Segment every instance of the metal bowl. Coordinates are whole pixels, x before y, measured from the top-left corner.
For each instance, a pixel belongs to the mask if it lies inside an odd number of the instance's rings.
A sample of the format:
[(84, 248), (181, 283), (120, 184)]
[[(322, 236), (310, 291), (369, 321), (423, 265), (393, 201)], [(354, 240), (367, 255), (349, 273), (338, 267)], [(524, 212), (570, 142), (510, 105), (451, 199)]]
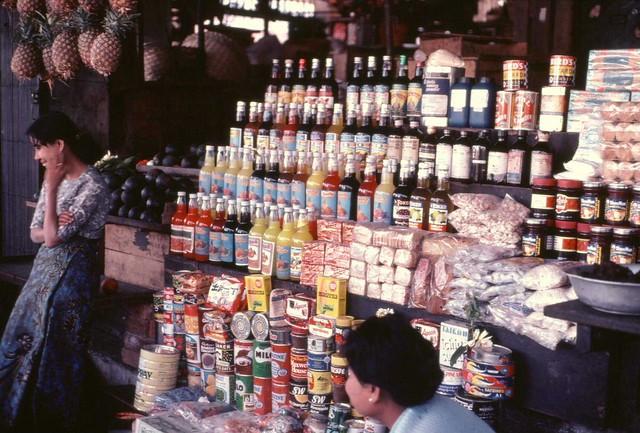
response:
[(568, 270), (567, 273), (571, 283), (580, 301), (589, 306), (595, 309), (603, 312), (624, 315), (640, 315), (640, 283), (629, 283), (615, 282), (584, 277), (578, 274), (592, 267), (590, 266), (579, 266)]

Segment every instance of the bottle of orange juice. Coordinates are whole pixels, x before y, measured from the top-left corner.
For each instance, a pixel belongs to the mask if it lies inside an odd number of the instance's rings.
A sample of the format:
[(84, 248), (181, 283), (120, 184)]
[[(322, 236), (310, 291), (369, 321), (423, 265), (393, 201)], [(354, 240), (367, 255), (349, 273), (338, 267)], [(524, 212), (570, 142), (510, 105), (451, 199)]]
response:
[(263, 203), (256, 203), (255, 216), (254, 224), (249, 233), (248, 246), (248, 271), (251, 273), (261, 273), (262, 244), (263, 236), (267, 228), (267, 222), (263, 208)]
[(297, 229), (291, 238), (291, 248), (290, 271), (290, 279), (299, 282), (302, 268), (302, 252), (305, 243), (313, 241), (314, 238), (309, 229), (309, 225), (307, 217), (307, 213), (305, 209), (300, 209)]
[(275, 205), (271, 205), (269, 217), (269, 227), (265, 230), (262, 241), (262, 250), (261, 273), (265, 275), (273, 275), (275, 272), (276, 263), (275, 254), (275, 249), (278, 236), (281, 231), (278, 211), (278, 207)]
[(295, 233), (295, 228), (293, 218), (292, 207), (286, 207), (284, 211), (283, 226), (282, 230), (279, 234), (276, 241), (276, 278), (284, 280), (290, 280), (290, 265), (291, 255), (292, 237)]

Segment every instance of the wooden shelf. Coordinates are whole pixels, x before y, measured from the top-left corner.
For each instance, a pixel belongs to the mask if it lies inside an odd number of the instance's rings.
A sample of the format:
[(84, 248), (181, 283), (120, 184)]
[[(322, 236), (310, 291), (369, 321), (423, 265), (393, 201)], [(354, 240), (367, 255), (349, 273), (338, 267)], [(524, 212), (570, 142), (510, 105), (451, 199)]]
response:
[(619, 315), (601, 312), (594, 309), (577, 300), (566, 302), (552, 305), (545, 307), (544, 312), (546, 316), (578, 323), (579, 324), (607, 330), (625, 333), (640, 336), (640, 316)]
[(158, 169), (169, 175), (181, 176), (188, 177), (193, 177), (197, 178), (199, 175), (200, 169), (194, 168), (169, 167), (163, 166), (159, 166), (137, 165), (136, 170), (141, 173), (146, 173), (153, 169)]
[(170, 229), (170, 225), (167, 224), (151, 223), (133, 219), (120, 217), (109, 215), (106, 220), (106, 223), (109, 224), (109, 223), (133, 227), (140, 229), (154, 231), (164, 233), (169, 233)]

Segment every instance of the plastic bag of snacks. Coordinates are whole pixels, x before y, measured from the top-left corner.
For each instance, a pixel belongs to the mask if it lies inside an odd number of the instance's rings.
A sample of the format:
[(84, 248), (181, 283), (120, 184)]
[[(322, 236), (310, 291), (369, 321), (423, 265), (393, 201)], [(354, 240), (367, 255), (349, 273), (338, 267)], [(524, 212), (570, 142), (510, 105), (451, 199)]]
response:
[(183, 270), (173, 273), (172, 278), (173, 286), (176, 290), (180, 290), (183, 293), (204, 293), (208, 289), (212, 282), (214, 276), (206, 274), (201, 271), (193, 271)]
[(533, 268), (526, 272), (520, 281), (528, 290), (547, 290), (565, 286), (568, 281), (567, 275), (563, 269), (554, 264), (544, 264)]
[(206, 393), (200, 388), (180, 387), (155, 396), (155, 407), (159, 409), (169, 409), (178, 403), (185, 402), (193, 402), (197, 401), (201, 398), (207, 398)]
[(200, 424), (201, 428), (206, 432), (215, 433), (261, 433), (258, 416), (249, 412), (234, 411), (225, 413), (208, 418), (203, 419)]
[(258, 421), (259, 426), (261, 429), (261, 433), (301, 433), (303, 428), (302, 423), (299, 418), (289, 415), (291, 414), (271, 413), (260, 417)]
[(640, 105), (633, 102), (610, 102), (602, 105), (601, 110), (602, 119), (611, 122), (617, 122), (640, 123)]
[(244, 308), (247, 302), (244, 281), (240, 279), (222, 274), (220, 277), (214, 278), (209, 290), (207, 302), (211, 303), (217, 308), (230, 314), (234, 314)]
[(172, 407), (171, 411), (179, 415), (188, 421), (195, 424), (199, 423), (203, 419), (223, 413), (234, 411), (234, 407), (225, 403), (216, 401), (214, 402), (184, 401), (186, 402), (181, 402)]
[(473, 210), (477, 212), (481, 212), (494, 209), (500, 204), (501, 199), (494, 195), (486, 194), (464, 193), (458, 193), (450, 196), (452, 202), (456, 207), (469, 210)]

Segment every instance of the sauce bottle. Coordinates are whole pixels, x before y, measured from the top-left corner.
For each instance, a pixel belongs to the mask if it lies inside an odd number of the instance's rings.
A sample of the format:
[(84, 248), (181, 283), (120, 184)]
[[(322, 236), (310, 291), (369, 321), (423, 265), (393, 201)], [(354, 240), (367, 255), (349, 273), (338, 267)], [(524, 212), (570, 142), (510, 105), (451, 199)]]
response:
[[(371, 153), (371, 147), (372, 127), (371, 129), (372, 115), (371, 110), (374, 106), (367, 104), (362, 104), (362, 125), (355, 134), (355, 152), (363, 163), (367, 155)], [(364, 171), (364, 167), (356, 167), (356, 172)]]
[(252, 228), (251, 219), (251, 215), (248, 201), (242, 201), (240, 207), (240, 215), (238, 224), (235, 230), (234, 237), (235, 259), (235, 265), (242, 269), (247, 269), (248, 265), (248, 248), (249, 234)]
[(243, 141), (243, 128), (246, 122), (245, 117), (245, 103), (242, 101), (238, 101), (236, 108), (236, 115), (235, 120), (230, 127), (229, 136), (229, 147), (241, 148)]
[(315, 153), (313, 156), (312, 169), (312, 173), (307, 180), (306, 187), (306, 207), (313, 207), (316, 212), (319, 212), (321, 208), (321, 193), (323, 181), (326, 176), (324, 172), (323, 173), (322, 161), (320, 153)]
[(384, 55), (382, 59), (382, 68), (380, 77), (374, 87), (375, 97), (374, 119), (376, 124), (378, 124), (383, 104), (390, 105), (390, 93), (393, 80), (392, 73), (393, 66), (391, 56)]
[[(260, 154), (265, 155), (267, 150), (269, 149), (270, 137), (270, 132), (272, 128), (273, 124), (272, 117), (272, 106), (268, 103), (264, 103), (264, 111), (262, 116), (262, 122), (259, 126), (257, 130), (256, 137), (256, 149)], [(258, 107), (258, 111), (263, 106), (259, 102)]]
[(356, 218), (358, 195), (360, 184), (355, 175), (355, 164), (351, 155), (348, 155), (346, 166), (346, 170), (345, 177), (339, 185), (337, 203), (337, 219), (342, 221), (349, 220), (355, 220)]
[(346, 125), (341, 132), (340, 137), (340, 152), (343, 154), (350, 154), (355, 153), (355, 135), (357, 132), (357, 126), (356, 122), (357, 116), (355, 109), (347, 112)]
[(417, 116), (409, 116), (409, 127), (404, 134), (402, 141), (402, 160), (418, 162), (419, 158), (419, 151), (421, 134), (419, 130), (420, 122), (420, 118)]
[(241, 163), (238, 157), (238, 149), (234, 148), (228, 148), (229, 154), (229, 164), (224, 174), (223, 196), (227, 196), (231, 199), (236, 199), (237, 174), (241, 167)]
[(238, 200), (243, 201), (250, 199), (250, 179), (253, 173), (252, 149), (240, 149), (243, 151), (242, 168), (238, 172), (236, 178), (236, 193)]
[(451, 136), (451, 132), (448, 128), (443, 131), (443, 136), (439, 139), (436, 145), (436, 173), (446, 173), (446, 177), (450, 177), (451, 173), (452, 156), (453, 146), (453, 139)]
[(170, 252), (176, 254), (184, 254), (185, 242), (184, 223), (187, 215), (186, 192), (181, 191), (177, 193), (177, 209), (171, 219)]
[(424, 62), (420, 61), (416, 62), (414, 78), (409, 81), (407, 99), (407, 113), (410, 114), (420, 115), (421, 111), (421, 103), (423, 91), (424, 71)]
[(283, 226), (282, 230), (278, 235), (276, 241), (276, 278), (284, 280), (290, 280), (290, 275), (291, 255), (292, 237), (295, 233), (295, 229), (291, 207), (287, 207), (284, 211)]
[(324, 219), (335, 218), (337, 214), (337, 196), (340, 183), (340, 178), (338, 171), (337, 161), (335, 155), (330, 155), (329, 160), (329, 170), (328, 175), (323, 179), (321, 194), (321, 218)]
[(275, 247), (278, 236), (281, 230), (277, 206), (273, 205), (270, 208), (269, 221), (269, 225), (263, 234), (262, 243), (261, 273), (265, 275), (271, 275), (275, 274), (276, 261), (275, 256)]
[(553, 169), (553, 153), (551, 148), (548, 143), (549, 135), (547, 132), (539, 131), (537, 137), (537, 142), (531, 150), (531, 156), (530, 177), (529, 184), (533, 184), (533, 181), (537, 178), (548, 178), (552, 177)]
[(383, 169), (381, 182), (376, 189), (374, 196), (373, 219), (374, 222), (383, 222), (391, 225), (393, 205), (393, 198), (392, 196), (395, 189), (393, 181), (393, 175), (390, 170), (389, 165), (389, 161), (385, 160), (383, 163)]
[(411, 193), (412, 193), (409, 183), (409, 170), (405, 167), (400, 169), (400, 182), (393, 193), (393, 199), (392, 222), (394, 225), (401, 226), (409, 226), (409, 214)]
[(336, 103), (333, 107), (333, 117), (331, 126), (327, 130), (325, 136), (325, 152), (332, 154), (339, 152), (340, 142), (340, 136), (342, 131), (344, 127), (343, 122), (342, 104)]
[(296, 172), (291, 181), (291, 201), (292, 205), (297, 205), (301, 207), (306, 206), (306, 183), (309, 176), (309, 170), (307, 158), (307, 154), (303, 151), (298, 153), (299, 158)]
[(256, 203), (256, 206), (254, 223), (249, 233), (248, 239), (247, 260), (248, 271), (251, 273), (259, 273), (261, 270), (262, 246), (262, 241), (263, 235), (267, 228), (267, 220), (264, 213), (263, 204), (261, 203)]
[(199, 186), (198, 191), (208, 194), (212, 191), (211, 190), (212, 178), (215, 167), (215, 146), (207, 145), (205, 149), (205, 161), (203, 166), (200, 170), (199, 177)]
[(274, 104), (278, 103), (278, 93), (280, 82), (280, 66), (279, 59), (273, 59), (272, 61), (271, 78), (266, 87), (265, 92), (264, 99), (265, 103)]
[(487, 137), (488, 131), (483, 129), (478, 135), (472, 146), (471, 155), (471, 181), (475, 183), (484, 183), (487, 178), (487, 170), (488, 150), (490, 146), (490, 143)]
[(506, 180), (508, 165), (508, 149), (506, 143), (506, 131), (502, 130), (498, 130), (498, 137), (496, 142), (493, 146), (489, 147), (488, 153), (487, 170), (487, 183), (496, 184), (505, 184)]
[(327, 127), (325, 118), (326, 114), (325, 107), (323, 104), (317, 104), (316, 108), (317, 112), (316, 123), (311, 130), (310, 135), (310, 151), (314, 153), (318, 152), (320, 153), (324, 152), (326, 136)]
[(302, 268), (302, 252), (305, 243), (313, 241), (314, 238), (309, 229), (309, 226), (306, 209), (300, 209), (299, 214), (297, 229), (291, 238), (290, 280), (299, 282)]
[(185, 218), (184, 223), (184, 256), (189, 259), (195, 259), (195, 226), (199, 216), (199, 211), (197, 203), (197, 194), (189, 194), (189, 199), (188, 212)]
[(438, 174), (438, 187), (429, 200), (429, 205), (428, 230), (434, 232), (443, 232), (450, 231), (448, 221), (448, 215), (453, 209), (453, 205), (449, 197), (449, 180), (444, 171), (440, 171)]
[(291, 104), (289, 107), (288, 120), (286, 124), (283, 128), (282, 139), (282, 149), (286, 151), (296, 151), (296, 138), (298, 127), (299, 120), (298, 109), (297, 105)]
[(227, 169), (228, 165), (226, 157), (226, 147), (222, 146), (218, 146), (217, 152), (216, 165), (212, 173), (212, 177), (211, 186), (210, 192), (222, 195), (224, 188), (224, 175)]
[(199, 213), (198, 220), (196, 221), (194, 237), (195, 244), (194, 248), (195, 260), (199, 262), (206, 262), (209, 258), (210, 236), (210, 227), (212, 222), (209, 201), (209, 196), (203, 196)]
[(294, 80), (292, 87), (291, 103), (296, 105), (300, 105), (304, 104), (306, 93), (306, 60), (302, 57), (298, 62), (298, 71), (296, 80)]
[(234, 242), (235, 231), (238, 223), (237, 218), (236, 204), (235, 200), (231, 199), (227, 201), (227, 213), (226, 218), (221, 235), (221, 248), (220, 257), (223, 264), (232, 265), (234, 264), (235, 257)]
[(308, 220), (309, 231), (314, 239), (317, 239), (317, 217), (318, 211), (313, 207), (307, 207), (306, 211)]
[(357, 205), (356, 220), (359, 222), (368, 222), (373, 220), (373, 205), (375, 192), (377, 187), (376, 174), (376, 166), (375, 157), (369, 157), (367, 161), (365, 172), (364, 180), (358, 189), (357, 198)]
[(275, 122), (273, 123), (269, 132), (269, 143), (268, 148), (271, 150), (282, 150), (282, 140), (284, 132), (284, 129), (286, 125), (284, 107), (282, 103), (277, 103)]
[(379, 169), (382, 169), (382, 161), (386, 158), (387, 154), (388, 140), (390, 120), (389, 113), (389, 105), (385, 103), (381, 105), (378, 125), (372, 130), (371, 141), (371, 155), (375, 156), (380, 165)]
[(346, 113), (353, 111), (360, 102), (360, 87), (362, 83), (362, 72), (363, 66), (361, 57), (354, 57), (354, 61), (353, 66), (352, 75), (347, 85), (346, 94)]
[(472, 149), (469, 143), (468, 138), (467, 131), (461, 131), (458, 139), (454, 143), (452, 147), (451, 175), (451, 179), (455, 181), (466, 183), (470, 181), (471, 174), (472, 154)]
[(264, 195), (264, 201), (268, 202), (276, 203), (277, 197), (277, 186), (279, 175), (279, 165), (278, 152), (275, 150), (270, 150), (269, 153), (269, 157), (266, 174), (265, 174), (263, 191)]
[(304, 104), (303, 114), (302, 119), (302, 124), (299, 125), (296, 134), (296, 148), (297, 152), (308, 152), (310, 145), (309, 141), (310, 137), (310, 133), (312, 126), (312, 119), (311, 106), (308, 104)]
[(321, 79), (320, 75), (320, 60), (316, 58), (312, 58), (310, 78), (307, 81), (305, 97), (304, 103), (307, 104), (314, 105), (317, 103), (318, 95), (318, 91)]
[(257, 137), (257, 133), (260, 123), (257, 110), (257, 104), (254, 100), (250, 104), (249, 114), (249, 118), (248, 122), (244, 125), (243, 134), (243, 142), (245, 148), (254, 149), (256, 148)]
[(429, 203), (431, 194), (430, 191), (430, 179), (424, 163), (419, 164), (417, 187), (412, 193), (410, 198), (409, 221), (409, 227), (419, 229), (426, 229), (428, 225)]
[(212, 223), (210, 229), (209, 259), (210, 262), (220, 262), (221, 260), (220, 254), (222, 247), (222, 233), (225, 221), (225, 217), (224, 198), (217, 198), (215, 201), (215, 211)]
[(293, 74), (293, 59), (285, 59), (284, 63), (285, 65), (284, 76), (279, 84), (278, 93), (278, 103), (285, 104), (291, 103), (292, 94)]
[(391, 87), (390, 94), (391, 113), (394, 115), (404, 116), (406, 113), (407, 98), (409, 81), (408, 74), (407, 55), (400, 55), (399, 62), (398, 74)]
[(249, 199), (261, 203), (263, 202), (263, 190), (265, 173), (265, 165), (263, 157), (259, 153), (256, 157), (255, 165), (255, 169), (252, 173), (249, 180)]
[(530, 176), (529, 172), (531, 155), (529, 147), (526, 141), (526, 131), (520, 129), (517, 134), (517, 138), (516, 140), (509, 150), (508, 155), (507, 178), (506, 183), (510, 185), (521, 186), (530, 186)]
[(293, 165), (294, 151), (285, 151), (283, 170), (279, 174), (277, 185), (277, 201), (278, 207), (282, 205), (286, 207), (291, 206), (292, 194), (292, 182), (294, 174), (294, 167)]

